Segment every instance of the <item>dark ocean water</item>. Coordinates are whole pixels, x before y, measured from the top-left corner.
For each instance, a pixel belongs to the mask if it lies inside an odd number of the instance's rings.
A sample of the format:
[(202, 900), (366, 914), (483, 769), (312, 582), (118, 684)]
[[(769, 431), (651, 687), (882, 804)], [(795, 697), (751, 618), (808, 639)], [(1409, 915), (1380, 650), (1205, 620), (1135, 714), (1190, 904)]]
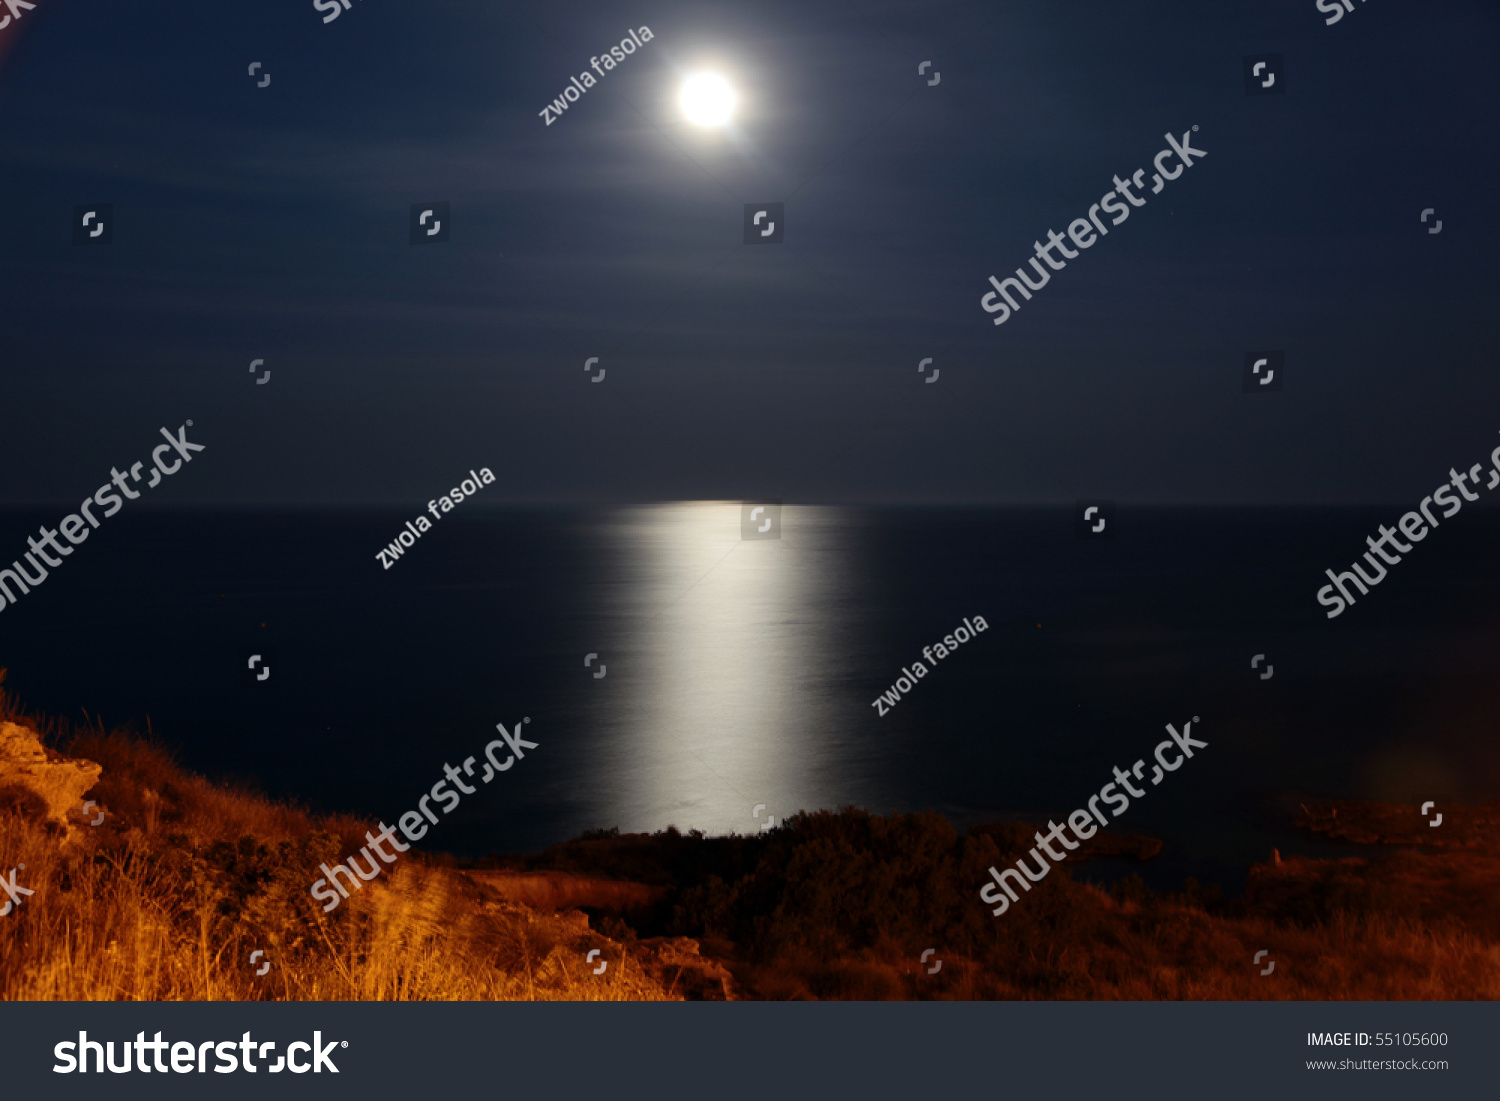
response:
[[(853, 804), (875, 811), (935, 809), (958, 821), (1067, 814), (1188, 719), (1209, 747), (1130, 807), (1115, 828), (1163, 837), (1165, 852), (1144, 870), (1148, 881), (1175, 887), (1187, 873), (1239, 891), (1248, 862), (1282, 851), (1327, 852), (1288, 828), (1298, 797), (1475, 800), (1500, 797), (1498, 513), (1475, 505), (1434, 531), (1367, 597), (1333, 621), (1314, 600), (1326, 567), (1346, 569), (1378, 523), (1393, 523), (1401, 510), (1119, 510), (1113, 540), (1078, 540), (1071, 509), (786, 507), (781, 540), (742, 541), (738, 503), (682, 503), (623, 509), (496, 507), (465, 501), (387, 571), (374, 557), (417, 512), (156, 512), (132, 507), (110, 520), (30, 594), (0, 613), (0, 660), (26, 705), (50, 712), (150, 724), (193, 770), (254, 781), (271, 794), (395, 821), (454, 766), (520, 719), (537, 748), (429, 832), (428, 847), (465, 854), (536, 849), (591, 827), (753, 832), (768, 816)], [(977, 615), (990, 627), (943, 661), (883, 718), (870, 703), (932, 644)], [(63, 513), (55, 510), (0, 512), (4, 556)], [(248, 654), (263, 653), (270, 680), (247, 679)], [(1082, 874), (1118, 874), (1100, 863)]]

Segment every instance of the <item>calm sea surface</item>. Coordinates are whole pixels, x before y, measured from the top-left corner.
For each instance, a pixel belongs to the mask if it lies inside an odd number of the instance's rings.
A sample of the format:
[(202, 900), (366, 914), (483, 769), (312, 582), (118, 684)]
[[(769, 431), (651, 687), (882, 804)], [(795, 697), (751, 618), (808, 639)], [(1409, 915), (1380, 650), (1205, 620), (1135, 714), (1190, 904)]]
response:
[[(1500, 740), (1496, 739), (1500, 523), (1494, 510), (1467, 508), (1416, 548), (1375, 591), (1333, 621), (1314, 600), (1326, 567), (1346, 568), (1379, 522), (1392, 523), (1401, 510), (1119, 510), (1114, 540), (1078, 540), (1070, 509), (876, 509), (786, 506), (780, 539), (742, 541), (739, 503), (683, 503), (615, 509), (491, 507), (479, 499), (449, 514), (387, 571), (375, 557), (417, 512), (156, 512), (131, 508), (112, 518), (32, 593), (0, 613), (0, 660), (26, 704), (50, 712), (146, 722), (196, 771), (251, 780), (278, 797), (396, 820), (455, 765), (521, 718), (537, 749), (427, 834), (430, 847), (464, 854), (535, 849), (593, 827), (753, 832), (767, 817), (852, 804), (876, 811), (934, 809), (957, 821), (1067, 814), (1187, 719), (1210, 746), (1132, 806), (1117, 826), (1166, 840), (1146, 878), (1174, 886), (1188, 873), (1239, 890), (1246, 864), (1270, 851), (1324, 852), (1286, 828), (1290, 810), (1307, 795), (1411, 800), (1500, 798)], [(883, 718), (870, 703), (932, 644), (981, 614), (991, 627), (941, 662)], [(8, 560), (59, 510), (0, 512), (0, 554)], [(254, 652), (272, 669), (267, 682), (248, 680), (243, 669)]]

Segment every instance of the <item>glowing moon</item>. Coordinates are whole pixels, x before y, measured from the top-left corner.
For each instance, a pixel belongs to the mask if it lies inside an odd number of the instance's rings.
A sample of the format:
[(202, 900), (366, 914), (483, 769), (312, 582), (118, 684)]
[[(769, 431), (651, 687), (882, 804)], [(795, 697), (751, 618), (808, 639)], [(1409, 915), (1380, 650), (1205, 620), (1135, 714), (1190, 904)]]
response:
[(729, 120), (736, 102), (735, 93), (722, 78), (711, 73), (693, 75), (683, 85), (680, 100), (683, 111), (692, 122), (703, 127), (720, 126)]

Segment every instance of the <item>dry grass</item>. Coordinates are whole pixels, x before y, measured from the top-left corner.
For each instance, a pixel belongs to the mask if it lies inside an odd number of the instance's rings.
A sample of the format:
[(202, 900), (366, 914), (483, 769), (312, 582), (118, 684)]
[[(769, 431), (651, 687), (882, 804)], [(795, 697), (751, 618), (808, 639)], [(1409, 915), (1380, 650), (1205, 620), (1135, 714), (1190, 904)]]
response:
[[(0, 812), (0, 872), (18, 868), (18, 882), (36, 892), (0, 922), (0, 1000), (663, 1000), (668, 994), (576, 915), (545, 914), (490, 899), (461, 873), (407, 856), (328, 915), (308, 894), (319, 864), (357, 851), (370, 824), (348, 817), (322, 817), (249, 793), (215, 785), (182, 771), (158, 745), (101, 729), (68, 730), (21, 715), (0, 691), (0, 717), (42, 728), (62, 751), (102, 763), (105, 773), (91, 795), (111, 812), (107, 822), (69, 841), (23, 806)], [(592, 946), (616, 962), (605, 976), (593, 976), (582, 961)], [(272, 966), (264, 977), (256, 973), (268, 958)], [(251, 965), (251, 952), (267, 953)]]

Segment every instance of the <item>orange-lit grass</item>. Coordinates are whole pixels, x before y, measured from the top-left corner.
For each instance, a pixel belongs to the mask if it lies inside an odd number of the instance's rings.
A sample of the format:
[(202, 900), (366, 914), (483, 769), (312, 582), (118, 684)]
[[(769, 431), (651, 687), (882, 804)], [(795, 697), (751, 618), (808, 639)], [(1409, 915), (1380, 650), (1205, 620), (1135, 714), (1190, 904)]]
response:
[[(586, 949), (611, 943), (562, 917), (488, 900), (462, 874), (409, 854), (329, 915), (307, 893), (321, 862), (337, 860), (358, 849), (370, 824), (348, 817), (319, 816), (185, 773), (161, 747), (117, 731), (60, 729), (59, 723), (35, 723), (68, 754), (98, 761), (105, 771), (91, 796), (109, 809), (110, 819), (66, 842), (55, 827), (21, 811), (0, 814), (0, 873), (18, 867), (18, 882), (36, 892), (0, 922), (0, 1000), (664, 1000), (668, 994), (615, 949), (608, 976), (595, 976), (583, 965)], [(0, 691), (0, 719), (31, 722)], [(264, 977), (256, 973), (268, 958), (273, 966)]]

